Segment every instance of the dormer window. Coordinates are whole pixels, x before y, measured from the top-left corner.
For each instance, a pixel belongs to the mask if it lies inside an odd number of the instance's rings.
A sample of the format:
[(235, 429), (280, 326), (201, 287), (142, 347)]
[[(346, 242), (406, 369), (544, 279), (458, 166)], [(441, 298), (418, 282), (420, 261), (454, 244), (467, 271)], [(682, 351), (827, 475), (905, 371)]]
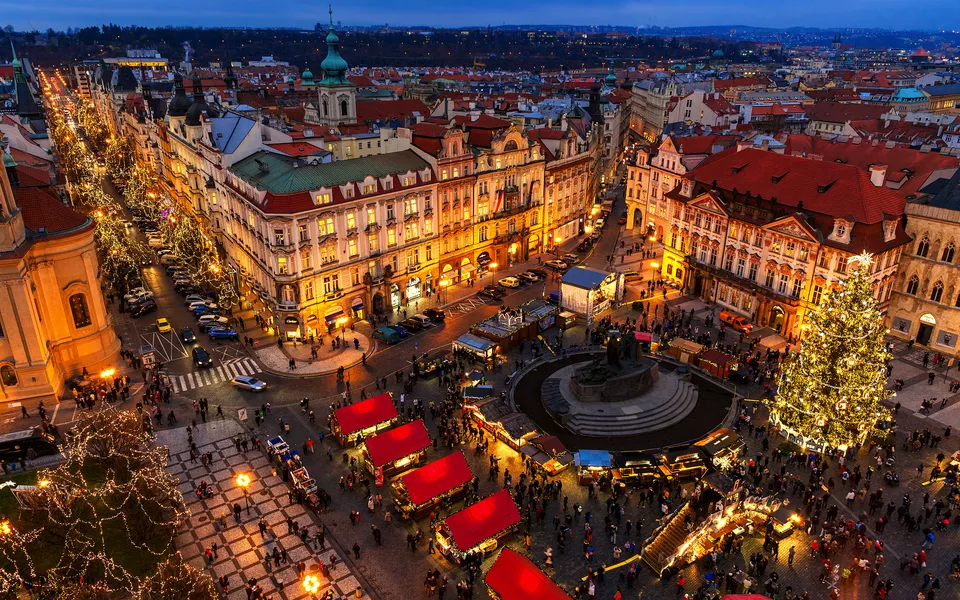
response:
[(342, 190), (344, 198), (349, 199), (354, 198), (354, 188), (352, 184), (345, 185)]
[(887, 242), (892, 241), (896, 236), (896, 221), (888, 221), (883, 224), (884, 237), (884, 241)]
[(846, 236), (846, 232), (847, 230), (846, 225), (840, 224), (837, 227), (837, 237), (842, 238)]
[(364, 195), (369, 194), (376, 192), (376, 184), (374, 183), (371, 183), (363, 185), (362, 192)]

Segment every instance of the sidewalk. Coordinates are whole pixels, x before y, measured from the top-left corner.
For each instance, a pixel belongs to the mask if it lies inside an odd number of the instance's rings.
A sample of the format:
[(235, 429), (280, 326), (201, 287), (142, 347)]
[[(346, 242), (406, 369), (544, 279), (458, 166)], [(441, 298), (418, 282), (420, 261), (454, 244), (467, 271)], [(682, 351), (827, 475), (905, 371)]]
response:
[[(272, 372), (288, 376), (300, 376), (328, 374), (334, 372), (341, 366), (346, 369), (362, 362), (363, 354), (370, 358), (376, 351), (378, 343), (359, 331), (347, 331), (343, 336), (347, 343), (335, 350), (329, 341), (321, 345), (317, 344), (285, 342), (282, 347), (274, 343), (255, 349), (256, 357), (265, 368)], [(318, 355), (315, 360), (311, 354), (311, 348), (317, 349)], [(295, 368), (291, 370), (289, 362), (292, 358), (295, 362)], [(353, 339), (359, 340), (359, 346), (355, 347)]]
[[(302, 505), (288, 503), (289, 486), (276, 476), (267, 457), (259, 450), (238, 451), (231, 437), (243, 434), (243, 428), (235, 421), (217, 421), (199, 425), (194, 438), (201, 453), (213, 452), (212, 466), (190, 462), (185, 427), (157, 432), (157, 443), (171, 448), (171, 459), (167, 470), (180, 479), (180, 487), (191, 515), (181, 528), (174, 542), (186, 562), (199, 569), (206, 570), (215, 581), (224, 574), (228, 577), (231, 591), (220, 595), (231, 600), (245, 600), (244, 583), (252, 579), (266, 593), (280, 599), (295, 600), (314, 598), (302, 588), (296, 566), (299, 561), (306, 563), (306, 573), (318, 575), (321, 585), (317, 598), (332, 587), (337, 597), (354, 596), (358, 587), (365, 588), (344, 560), (344, 552), (331, 546), (331, 532), (327, 529), (325, 550), (317, 551), (312, 544), (304, 544), (298, 536), (288, 532), (288, 518), (309, 529), (311, 537), (320, 521)], [(269, 570), (264, 559), (276, 546), (285, 549), (290, 560), (279, 566), (271, 562)], [(251, 506), (247, 510), (243, 492), (235, 483), (236, 476), (242, 473), (250, 475), (252, 480), (247, 496)], [(215, 495), (200, 501), (194, 490), (202, 479), (214, 485)], [(257, 526), (261, 517), (268, 525), (268, 534), (262, 537)], [(205, 550), (217, 546), (216, 556), (212, 562), (205, 557)], [(239, 524), (232, 513), (234, 504), (242, 507)], [(320, 560), (328, 566), (330, 577), (321, 576)], [(221, 528), (215, 521), (224, 514), (227, 527)], [(335, 555), (336, 567), (329, 567)], [(364, 590), (362, 597), (369, 597)]]

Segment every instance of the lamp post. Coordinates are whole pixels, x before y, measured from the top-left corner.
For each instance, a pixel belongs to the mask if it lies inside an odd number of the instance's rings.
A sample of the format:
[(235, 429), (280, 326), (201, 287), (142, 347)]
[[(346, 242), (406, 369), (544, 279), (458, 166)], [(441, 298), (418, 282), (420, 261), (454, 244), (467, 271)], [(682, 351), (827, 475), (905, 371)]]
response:
[[(655, 277), (656, 271), (659, 267), (660, 266), (658, 262), (654, 261), (653, 260), (650, 264), (651, 268), (651, 282), (655, 282)], [(651, 290), (652, 292), (652, 288), (651, 286)]]
[(492, 283), (496, 284), (496, 278), (495, 273), (498, 266), (498, 262), (491, 262), (489, 266), (491, 270)]
[(441, 279), (439, 283), (440, 289), (440, 293), (439, 304), (444, 304), (444, 293), (450, 284), (450, 279)]
[(563, 240), (564, 239), (560, 236), (558, 235), (554, 237), (554, 251), (557, 258), (559, 259), (560, 244)]
[(246, 511), (249, 516), (250, 510), (250, 504), (248, 492), (248, 488), (251, 482), (251, 478), (247, 473), (242, 473), (237, 475), (236, 479), (236, 483), (243, 491), (245, 499), (246, 507)]
[(341, 328), (341, 342), (345, 342), (345, 326), (349, 319), (345, 316), (342, 317), (339, 317), (336, 321), (336, 325)]

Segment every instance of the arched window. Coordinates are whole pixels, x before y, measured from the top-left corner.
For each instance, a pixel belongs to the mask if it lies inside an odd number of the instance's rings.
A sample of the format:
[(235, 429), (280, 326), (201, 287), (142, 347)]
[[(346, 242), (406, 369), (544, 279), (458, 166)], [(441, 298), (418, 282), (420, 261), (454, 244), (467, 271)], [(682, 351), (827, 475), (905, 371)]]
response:
[(326, 117), (330, 115), (329, 114), (328, 103), (326, 99), (325, 98), (322, 102), (323, 117), (324, 116)]
[(918, 245), (916, 253), (917, 255), (922, 257), (926, 257), (929, 251), (930, 243), (928, 237), (924, 236)]
[(479, 232), (479, 241), (483, 242), (487, 240), (488, 238), (488, 226), (484, 225), (480, 227)]
[(954, 255), (955, 247), (953, 242), (951, 240), (944, 248), (941, 256), (941, 260), (945, 262), (952, 263)]
[(340, 107), (341, 117), (345, 117), (348, 116), (347, 104), (347, 100), (341, 100), (340, 103)]
[(15, 369), (9, 365), (3, 365), (0, 369), (0, 379), (4, 386), (14, 386), (18, 385), (18, 378)]
[(940, 302), (943, 292), (944, 286), (942, 281), (938, 281), (933, 287), (931, 294), (931, 300), (935, 302)]
[(84, 294), (75, 294), (69, 297), (70, 307), (76, 328), (82, 328), (90, 325), (92, 321), (90, 315)]
[(916, 295), (919, 285), (919, 278), (915, 275), (910, 278), (906, 287), (906, 293), (912, 295)]

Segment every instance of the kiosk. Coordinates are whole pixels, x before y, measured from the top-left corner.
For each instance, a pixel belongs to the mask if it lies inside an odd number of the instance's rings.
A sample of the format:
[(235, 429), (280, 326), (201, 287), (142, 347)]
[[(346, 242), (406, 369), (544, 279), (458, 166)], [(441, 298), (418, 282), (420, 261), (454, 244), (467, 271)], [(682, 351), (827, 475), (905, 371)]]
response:
[(532, 439), (529, 443), (520, 448), (520, 452), (526, 456), (528, 460), (534, 464), (537, 470), (544, 472), (549, 476), (557, 475), (573, 464), (573, 457), (562, 443), (556, 436), (543, 435)]
[(738, 457), (745, 448), (745, 444), (741, 437), (734, 431), (728, 428), (721, 428), (696, 443), (715, 468), (725, 470), (732, 465), (732, 461)]
[(570, 600), (570, 596), (563, 591), (558, 585), (530, 560), (524, 556), (508, 548), (504, 548), (484, 578), (491, 598), (498, 600)]
[(609, 451), (603, 450), (581, 450), (575, 454), (575, 463), (578, 468), (578, 483), (584, 485), (596, 482), (600, 482), (604, 477), (609, 477), (612, 466), (612, 457)]
[(716, 350), (711, 349), (704, 352), (699, 359), (699, 367), (714, 376), (720, 379), (727, 379), (732, 371), (736, 371), (738, 367), (737, 359), (733, 357)]
[(458, 499), (464, 494), (473, 479), (473, 475), (463, 454), (458, 451), (414, 470), (400, 477), (393, 485), (394, 503), (398, 511), (406, 518), (419, 519), (427, 515), (436, 507), (444, 502)]
[(349, 447), (357, 444), (359, 438), (367, 436), (388, 428), (394, 424), (398, 417), (391, 393), (387, 392), (367, 399), (360, 402), (339, 408), (332, 414), (330, 423), (332, 433), (344, 447)]
[(616, 468), (613, 469), (612, 474), (614, 480), (625, 484), (635, 483), (643, 485), (649, 484), (663, 477), (658, 460), (650, 454), (637, 451), (625, 451), (618, 455), (615, 462)]
[(446, 518), (437, 526), (436, 535), (437, 545), (443, 555), (460, 564), (468, 554), (476, 552), (488, 553), (494, 551), (498, 545), (498, 540), (514, 531), (521, 521), (521, 516), (509, 490), (504, 489)]
[(468, 355), (476, 360), (488, 362), (493, 362), (496, 356), (497, 350), (497, 346), (493, 341), (468, 333), (462, 335), (452, 342), (452, 347), (455, 355)]
[(363, 444), (364, 465), (375, 476), (376, 484), (382, 487), (384, 478), (419, 464), (425, 453), (426, 448), (433, 444), (422, 420), (414, 421), (379, 434), (366, 440)]
[(661, 470), (668, 480), (688, 478), (696, 478), (700, 477), (706, 473), (707, 469), (705, 462), (699, 451), (694, 446), (681, 449), (665, 451), (660, 456), (661, 466)]
[(676, 358), (681, 362), (696, 364), (699, 357), (705, 347), (695, 342), (682, 338), (674, 338), (669, 341), (668, 354)]

